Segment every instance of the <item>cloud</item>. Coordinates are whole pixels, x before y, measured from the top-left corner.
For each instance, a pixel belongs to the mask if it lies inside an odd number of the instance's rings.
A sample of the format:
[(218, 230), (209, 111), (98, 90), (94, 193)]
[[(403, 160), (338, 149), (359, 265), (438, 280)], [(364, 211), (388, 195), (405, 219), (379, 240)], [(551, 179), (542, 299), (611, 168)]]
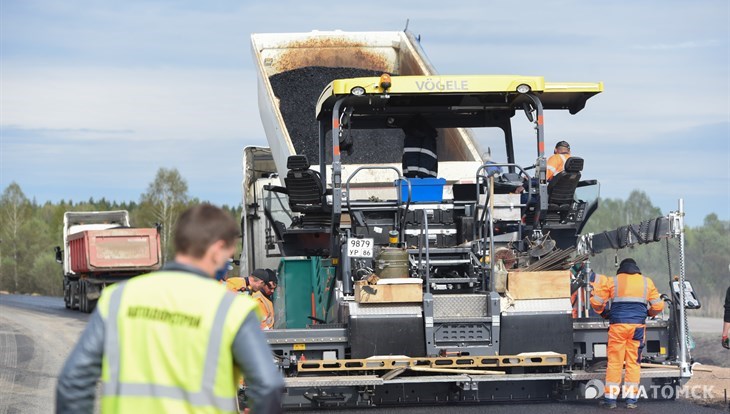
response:
[(722, 45), (723, 42), (716, 39), (707, 39), (709, 40), (693, 41), (683, 41), (678, 43), (668, 44), (665, 43), (661, 44), (635, 45), (631, 47), (639, 50), (659, 50), (663, 51), (667, 50), (686, 49), (707, 48), (714, 47)]
[(0, 125), (0, 137), (6, 139), (18, 139), (51, 138), (61, 140), (80, 140), (99, 139), (99, 137), (116, 137), (128, 135), (134, 135), (135, 131), (128, 129), (103, 129), (81, 128), (24, 128), (12, 125)]
[[(638, 184), (670, 205), (676, 194), (688, 194), (697, 209), (728, 217), (727, 185), (716, 179), (728, 176), (727, 120), (730, 112), (728, 66), (728, 17), (726, 0), (692, 2), (639, 2), (623, 0), (607, 3), (564, 0), (546, 6), (540, 2), (505, 3), (474, 0), (445, 4), (441, 2), (396, 3), (376, 0), (359, 16), (346, 5), (330, 7), (325, 15), (310, 3), (293, 0), (277, 2), (277, 8), (287, 13), (272, 13), (272, 4), (260, 2), (133, 1), (99, 4), (76, 0), (52, 3), (30, 0), (4, 3), (0, 23), (1, 66), (0, 181), (15, 179), (38, 198), (138, 197), (160, 166), (177, 167), (188, 180), (192, 194), (216, 202), (235, 203), (240, 197), (240, 152), (244, 145), (266, 143), (257, 108), (257, 74), (250, 55), (250, 32), (293, 32), (340, 29), (350, 31), (401, 30), (410, 17), (410, 29), (422, 36), (422, 46), (440, 73), (509, 73), (544, 76), (549, 81), (605, 81), (606, 91), (590, 100), (585, 110), (575, 116), (554, 112), (545, 115), (546, 146), (565, 138), (586, 158), (586, 174), (601, 179), (605, 194), (625, 195)], [(534, 132), (521, 114), (515, 116), (519, 163), (534, 163)], [(677, 160), (695, 160), (702, 167), (677, 169)], [(540, 9), (540, 19), (533, 19), (524, 10)], [(499, 140), (485, 140), (496, 155)], [(374, 11), (387, 11), (376, 19), (363, 17)], [(701, 144), (689, 151), (687, 139)], [(724, 123), (726, 129), (706, 127)]]
[(255, 102), (255, 74), (250, 70), (223, 70), (188, 68), (155, 68), (143, 69), (104, 67), (76, 67), (28, 68), (18, 64), (3, 65), (1, 105), (3, 125), (26, 129), (73, 130), (110, 130), (135, 131), (131, 136), (147, 140), (175, 138), (181, 140), (201, 139), (212, 140), (225, 138), (251, 136), (262, 131)]

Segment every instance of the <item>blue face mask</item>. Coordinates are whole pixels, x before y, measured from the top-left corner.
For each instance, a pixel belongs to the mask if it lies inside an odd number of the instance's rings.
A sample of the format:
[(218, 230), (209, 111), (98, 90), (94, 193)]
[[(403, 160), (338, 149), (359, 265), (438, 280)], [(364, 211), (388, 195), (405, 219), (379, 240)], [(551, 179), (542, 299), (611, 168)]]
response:
[(221, 268), (217, 270), (215, 274), (215, 278), (217, 281), (221, 281), (226, 280), (226, 276), (229, 271), (233, 269), (232, 263), (232, 259), (228, 259)]

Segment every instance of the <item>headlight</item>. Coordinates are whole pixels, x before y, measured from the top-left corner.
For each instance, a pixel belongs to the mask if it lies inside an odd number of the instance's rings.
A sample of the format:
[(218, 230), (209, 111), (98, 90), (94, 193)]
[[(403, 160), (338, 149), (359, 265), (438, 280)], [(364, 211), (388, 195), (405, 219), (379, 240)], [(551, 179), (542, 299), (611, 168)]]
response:
[(523, 94), (527, 93), (531, 91), (531, 87), (529, 85), (525, 84), (521, 84), (516, 88), (517, 92)]
[(360, 96), (364, 94), (365, 93), (365, 89), (363, 87), (359, 86), (358, 86), (351, 89), (351, 94), (353, 95)]

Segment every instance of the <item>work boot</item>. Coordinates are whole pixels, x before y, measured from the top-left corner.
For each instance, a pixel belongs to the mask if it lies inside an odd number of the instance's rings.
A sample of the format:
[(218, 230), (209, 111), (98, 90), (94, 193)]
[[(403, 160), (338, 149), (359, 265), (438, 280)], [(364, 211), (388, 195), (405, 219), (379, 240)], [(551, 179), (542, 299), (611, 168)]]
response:
[(627, 400), (626, 398), (626, 408), (629, 409), (636, 409), (637, 407), (637, 399), (632, 399), (628, 398)]
[(615, 399), (604, 398), (599, 402), (599, 406), (600, 406), (607, 409), (616, 409), (617, 407), (617, 403)]

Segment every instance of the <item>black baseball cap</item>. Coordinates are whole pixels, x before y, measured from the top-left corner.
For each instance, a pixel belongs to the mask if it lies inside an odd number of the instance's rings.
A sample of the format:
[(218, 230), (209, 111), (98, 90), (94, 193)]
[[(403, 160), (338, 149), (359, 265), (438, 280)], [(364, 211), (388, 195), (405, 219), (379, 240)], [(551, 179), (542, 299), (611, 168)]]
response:
[(278, 286), (278, 279), (275, 271), (271, 269), (266, 269), (268, 276), (266, 280), (264, 281), (268, 284), (272, 283), (272, 282), (277, 284)]
[(555, 148), (562, 147), (566, 147), (564, 148), (570, 149), (570, 144), (566, 141), (560, 141), (556, 143)]
[(255, 269), (251, 274), (251, 276), (255, 277), (262, 280), (263, 281), (267, 281), (269, 276), (268, 270), (264, 269)]

